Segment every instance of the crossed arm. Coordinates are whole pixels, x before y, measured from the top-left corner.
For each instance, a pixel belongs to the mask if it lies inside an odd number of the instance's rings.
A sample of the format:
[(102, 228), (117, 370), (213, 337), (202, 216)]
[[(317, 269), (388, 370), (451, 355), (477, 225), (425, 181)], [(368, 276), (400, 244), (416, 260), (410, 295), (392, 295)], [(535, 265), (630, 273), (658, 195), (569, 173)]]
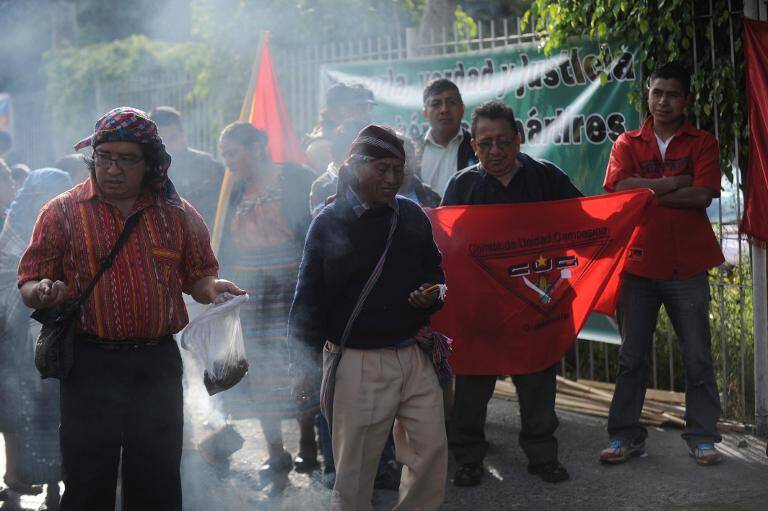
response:
[(633, 177), (624, 179), (616, 183), (615, 190), (620, 191), (641, 188), (648, 188), (654, 191), (659, 198), (659, 206), (682, 209), (702, 209), (708, 207), (712, 200), (714, 193), (710, 188), (692, 185), (692, 175), (678, 175), (676, 176), (667, 176), (657, 179), (637, 178)]

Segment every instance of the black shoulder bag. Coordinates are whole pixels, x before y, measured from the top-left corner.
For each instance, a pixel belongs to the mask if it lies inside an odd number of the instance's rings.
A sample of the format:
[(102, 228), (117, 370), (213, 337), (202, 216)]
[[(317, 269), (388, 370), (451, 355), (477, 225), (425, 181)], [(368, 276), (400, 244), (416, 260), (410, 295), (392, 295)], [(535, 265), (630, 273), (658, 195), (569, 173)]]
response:
[(323, 371), (320, 395), (320, 408), (329, 426), (329, 430), (332, 431), (333, 411), (333, 403), (335, 391), (336, 375), (343, 351), (354, 323), (362, 309), (366, 299), (381, 275), (385, 261), (397, 227), (399, 212), (394, 210), (384, 250), (361, 292), (346, 324), (337, 350), (331, 351), (324, 349), (323, 354)]
[(53, 307), (35, 310), (31, 317), (43, 325), (35, 343), (35, 364), (43, 379), (52, 378), (63, 380), (67, 377), (74, 363), (74, 330), (79, 309), (91, 293), (95, 285), (104, 272), (113, 265), (115, 257), (127, 239), (142, 213), (138, 212), (128, 218), (118, 239), (107, 257), (102, 259), (99, 269), (79, 297), (72, 302), (63, 304)]

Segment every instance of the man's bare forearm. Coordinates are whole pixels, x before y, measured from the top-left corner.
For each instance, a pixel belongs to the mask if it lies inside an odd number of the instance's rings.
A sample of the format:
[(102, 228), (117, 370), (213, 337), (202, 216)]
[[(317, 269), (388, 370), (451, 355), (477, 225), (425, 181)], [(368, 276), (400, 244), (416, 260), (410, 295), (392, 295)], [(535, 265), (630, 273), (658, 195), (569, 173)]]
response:
[(656, 195), (661, 196), (671, 193), (678, 189), (690, 185), (692, 178), (688, 175), (680, 175), (676, 176), (667, 176), (652, 179), (635, 177), (623, 179), (615, 184), (615, 191), (621, 191), (634, 189), (647, 188), (653, 190)]
[(208, 276), (199, 279), (194, 283), (191, 295), (194, 300), (202, 304), (207, 304), (213, 302), (212, 290), (216, 277), (212, 276)]
[(659, 198), (659, 205), (665, 207), (683, 209), (705, 209), (710, 205), (714, 194), (711, 189), (697, 186), (688, 186), (674, 191)]
[(40, 280), (33, 280), (25, 282), (20, 288), (23, 302), (30, 308), (39, 309), (55, 306), (64, 303), (68, 294), (68, 287), (63, 281), (54, 281), (45, 278)]
[(214, 276), (208, 276), (198, 279), (193, 285), (191, 295), (197, 303), (207, 304), (215, 301), (220, 294), (227, 293), (234, 295), (242, 295), (247, 292), (240, 288), (235, 284), (227, 280), (219, 279)]
[(24, 303), (27, 307), (35, 309), (40, 309), (42, 304), (40, 301), (37, 292), (37, 286), (39, 281), (35, 280), (24, 282), (24, 284), (19, 289)]

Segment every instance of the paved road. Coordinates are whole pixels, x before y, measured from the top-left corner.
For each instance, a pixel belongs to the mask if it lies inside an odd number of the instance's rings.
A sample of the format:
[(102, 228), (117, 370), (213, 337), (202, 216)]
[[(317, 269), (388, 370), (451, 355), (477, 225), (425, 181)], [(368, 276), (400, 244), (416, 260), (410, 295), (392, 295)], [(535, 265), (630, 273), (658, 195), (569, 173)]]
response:
[[(621, 466), (605, 467), (596, 462), (597, 454), (606, 442), (605, 420), (567, 412), (559, 412), (561, 424), (559, 432), (561, 460), (571, 472), (571, 481), (556, 485), (547, 484), (527, 474), (525, 458), (518, 446), (516, 437), (519, 427), (517, 403), (494, 398), (491, 403), (488, 420), (488, 435), (491, 445), (487, 461), (489, 474), (481, 486), (467, 489), (448, 486), (444, 511), (534, 509), (538, 511), (555, 510), (663, 509), (680, 510), (768, 510), (768, 464), (764, 442), (747, 435), (727, 434), (721, 446), (726, 461), (718, 467), (698, 467), (689, 456), (677, 429), (652, 429), (648, 443), (648, 456)], [(234, 426), (247, 439), (244, 447), (233, 456), (228, 466), (213, 467), (204, 461), (192, 446), (211, 431), (203, 426), (203, 421), (213, 419), (207, 396), (201, 394), (202, 386), (193, 386), (189, 414), (191, 421), (189, 448), (184, 450), (183, 467), (185, 510), (272, 510), (299, 511), (327, 509), (329, 493), (315, 476), (292, 473), (283, 479), (264, 485), (256, 479), (255, 471), (264, 459), (264, 443), (257, 424), (252, 420), (234, 421)], [(395, 492), (380, 491), (375, 494), (376, 511), (391, 509), (396, 499)], [(294, 453), (298, 442), (296, 423), (285, 422), (286, 447)], [(34, 510), (40, 499), (26, 499), (23, 505)], [(4, 460), (0, 453), (0, 473), (4, 472)], [(449, 474), (456, 468), (451, 464)]]
[[(517, 435), (520, 426), (517, 403), (495, 398), (490, 405), (487, 434), (491, 445), (487, 459), (489, 473), (482, 485), (475, 488), (454, 488), (449, 482), (444, 511), (463, 511), (481, 509), (512, 510), (518, 509), (557, 510), (661, 509), (711, 509), (768, 510), (768, 459), (765, 454), (765, 442), (746, 435), (727, 434), (721, 446), (726, 461), (717, 467), (699, 467), (688, 455), (679, 430), (654, 428), (650, 432), (647, 457), (633, 460), (625, 465), (606, 467), (596, 461), (598, 453), (606, 444), (605, 420), (562, 411), (559, 415), (560, 458), (572, 475), (571, 481), (556, 485), (549, 484), (527, 474), (525, 457), (517, 445)], [(185, 451), (184, 465), (186, 509), (190, 509), (327, 510), (328, 492), (315, 477), (292, 473), (285, 479), (262, 487), (254, 476), (254, 471), (264, 459), (264, 446), (256, 421), (236, 421), (235, 426), (247, 440), (243, 449), (235, 454), (229, 467), (214, 470), (202, 460), (194, 449)], [(395, 492), (377, 491), (375, 495), (376, 511), (390, 510), (397, 500)], [(285, 422), (287, 449), (295, 452), (298, 441), (295, 423)], [(196, 414), (211, 413), (204, 407), (199, 407)], [(456, 467), (451, 464), (449, 476)]]

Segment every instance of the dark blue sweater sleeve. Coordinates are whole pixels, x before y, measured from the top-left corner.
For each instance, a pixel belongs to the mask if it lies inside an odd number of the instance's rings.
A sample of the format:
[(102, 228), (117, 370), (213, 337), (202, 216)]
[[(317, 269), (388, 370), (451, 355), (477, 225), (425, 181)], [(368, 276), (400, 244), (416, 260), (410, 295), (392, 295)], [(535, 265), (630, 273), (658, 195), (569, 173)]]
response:
[[(434, 239), (431, 223), (428, 217), (421, 211), (419, 211), (423, 223), (424, 237), (424, 246), (423, 271), (426, 278), (425, 283), (436, 284), (445, 284), (445, 275), (441, 266), (442, 260), (442, 255), (438, 248)], [(429, 315), (443, 307), (443, 301), (438, 299), (433, 306), (428, 309)]]
[(324, 329), (324, 301), (325, 290), (323, 243), (327, 226), (326, 217), (322, 215), (312, 222), (307, 234), (294, 297), (289, 316), (288, 335), (293, 361), (300, 352), (309, 348), (312, 352), (317, 353), (321, 350), (327, 335)]

